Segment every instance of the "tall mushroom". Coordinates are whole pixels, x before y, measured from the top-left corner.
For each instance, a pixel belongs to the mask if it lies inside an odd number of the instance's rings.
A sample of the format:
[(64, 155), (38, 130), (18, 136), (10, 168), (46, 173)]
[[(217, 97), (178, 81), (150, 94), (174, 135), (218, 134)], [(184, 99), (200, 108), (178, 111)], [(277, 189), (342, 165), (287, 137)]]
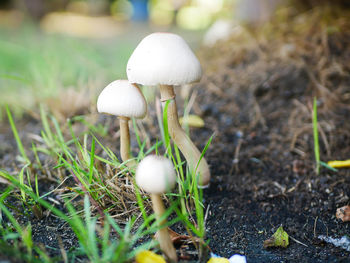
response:
[(146, 115), (147, 109), (147, 105), (144, 97), (142, 93), (136, 84), (132, 84), (127, 80), (116, 80), (111, 83), (105, 87), (99, 96), (97, 102), (97, 108), (98, 112), (103, 113), (114, 115), (118, 116), (120, 124), (120, 149), (122, 160), (128, 164), (128, 166), (134, 166), (136, 163), (133, 161), (129, 161), (131, 159), (130, 150), (130, 140), (129, 125), (128, 123), (131, 117), (138, 118), (142, 118)]
[[(139, 164), (136, 171), (136, 184), (145, 191), (149, 193), (151, 198), (153, 209), (158, 221), (164, 214), (165, 210), (161, 195), (172, 189), (174, 187), (176, 180), (175, 170), (170, 160), (161, 156), (151, 155), (144, 158)], [(160, 230), (159, 228), (157, 236), (162, 252), (173, 262), (177, 262), (177, 258), (176, 251), (171, 240), (167, 227), (165, 227), (165, 219), (159, 223)]]
[[(127, 75), (130, 82), (151, 86), (159, 85), (160, 89), (162, 102), (169, 101), (167, 113), (169, 134), (184, 155), (187, 161), (191, 172), (195, 172), (199, 174), (198, 184), (202, 186), (208, 186), (210, 179), (210, 173), (208, 165), (203, 157), (199, 163), (201, 154), (189, 137), (186, 134), (179, 123), (176, 103), (175, 98), (174, 86), (176, 86), (199, 81), (202, 75), (200, 63), (185, 41), (180, 36), (170, 33), (153, 33), (144, 38), (138, 45), (129, 59), (127, 66)], [(198, 169), (196, 169), (198, 163)]]

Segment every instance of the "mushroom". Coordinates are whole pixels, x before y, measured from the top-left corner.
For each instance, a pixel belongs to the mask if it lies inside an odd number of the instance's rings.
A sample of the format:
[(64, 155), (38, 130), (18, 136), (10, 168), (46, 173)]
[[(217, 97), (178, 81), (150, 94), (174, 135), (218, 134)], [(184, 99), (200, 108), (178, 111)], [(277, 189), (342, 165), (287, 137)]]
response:
[(127, 165), (131, 167), (135, 165), (135, 161), (129, 161), (132, 158), (130, 154), (130, 143), (129, 122), (130, 118), (142, 118), (146, 115), (147, 109), (147, 105), (144, 97), (136, 84), (132, 84), (127, 80), (116, 80), (105, 87), (99, 96), (97, 102), (97, 108), (98, 112), (114, 115), (118, 116), (120, 124), (120, 151), (123, 162), (127, 161)]
[(199, 163), (201, 154), (194, 144), (184, 131), (179, 123), (174, 88), (176, 86), (199, 81), (202, 75), (200, 63), (185, 41), (180, 36), (170, 33), (153, 33), (144, 38), (138, 45), (129, 59), (127, 66), (127, 75), (130, 82), (149, 86), (160, 85), (161, 101), (164, 102), (169, 101), (167, 113), (169, 134), (184, 155), (188, 163), (191, 173), (199, 175), (198, 184), (204, 187), (208, 185), (210, 180), (210, 173), (208, 165), (203, 157)]
[[(154, 212), (157, 220), (159, 221), (164, 214), (165, 210), (161, 195), (172, 189), (174, 187), (176, 180), (175, 170), (170, 160), (161, 156), (151, 155), (144, 158), (139, 164), (136, 170), (136, 182), (139, 187), (150, 194)], [(165, 219), (159, 222), (160, 229), (158, 231), (157, 236), (162, 252), (173, 262), (177, 262), (177, 258), (176, 251), (171, 240), (167, 227), (165, 227)]]

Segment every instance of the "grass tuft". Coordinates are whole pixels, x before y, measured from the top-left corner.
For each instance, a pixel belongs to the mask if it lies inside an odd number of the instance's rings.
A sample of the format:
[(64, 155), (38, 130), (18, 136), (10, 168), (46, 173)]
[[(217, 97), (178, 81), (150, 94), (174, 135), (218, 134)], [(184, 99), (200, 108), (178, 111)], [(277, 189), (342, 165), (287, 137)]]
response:
[(6, 110), (9, 122), (14, 136), (17, 144), (18, 149), (20, 152), (23, 159), (26, 163), (30, 164), (30, 161), (26, 153), (20, 138), (15, 124), (13, 120), (13, 118), (10, 110), (7, 104), (6, 106)]
[[(12, 185), (0, 197), (0, 210), (9, 218), (12, 229), (6, 228), (5, 232), (0, 232), (0, 237), (11, 237), (11, 242), (16, 239), (18, 252), (24, 261), (33, 262), (38, 258), (44, 262), (58, 262), (59, 258), (50, 258), (45, 250), (36, 243), (32, 236), (33, 225), (30, 224), (30, 215), (34, 214), (39, 219), (45, 214), (52, 214), (64, 223), (68, 224), (80, 246), (67, 251), (62, 248), (45, 247), (52, 253), (61, 253), (62, 257), (69, 261), (86, 258), (92, 262), (127, 262), (133, 259), (139, 250), (155, 248), (157, 243), (149, 238), (159, 230), (159, 223), (152, 214), (149, 197), (136, 186), (134, 176), (135, 170), (127, 167), (112, 150), (104, 145), (101, 140), (107, 133), (107, 129), (101, 129), (86, 121), (84, 116), (74, 117), (65, 123), (61, 123), (41, 105), (40, 112), (42, 127), (40, 135), (36, 135), (31, 145), (33, 160), (29, 159), (20, 139), (10, 111), (7, 106), (8, 116), (22, 159), (27, 161), (21, 170), (11, 173), (0, 169), (0, 176)], [(137, 163), (147, 155), (155, 152), (161, 155), (160, 149), (162, 145), (166, 147), (165, 156), (172, 160), (178, 176), (178, 192), (166, 194), (168, 210), (160, 220), (172, 218), (165, 226), (169, 227), (175, 224), (184, 226), (200, 253), (205, 247), (205, 226), (203, 196), (203, 190), (198, 188), (197, 179), (184, 164), (177, 146), (171, 144), (168, 129), (164, 128), (164, 139), (148, 146), (145, 137), (141, 136), (136, 121), (132, 120), (139, 149), (136, 159)], [(22, 226), (18, 224), (14, 215), (14, 211), (22, 213), (21, 209), (16, 209), (19, 204), (27, 208), (29, 213), (23, 215), (28, 219), (28, 224)], [(55, 189), (41, 193), (43, 180), (49, 179), (56, 185)], [(59, 195), (64, 202), (63, 209), (47, 201), (53, 195)], [(163, 114), (162, 126), (167, 127), (167, 114)], [(202, 159), (210, 144), (211, 137), (201, 154)], [(168, 103), (164, 109), (166, 113)]]

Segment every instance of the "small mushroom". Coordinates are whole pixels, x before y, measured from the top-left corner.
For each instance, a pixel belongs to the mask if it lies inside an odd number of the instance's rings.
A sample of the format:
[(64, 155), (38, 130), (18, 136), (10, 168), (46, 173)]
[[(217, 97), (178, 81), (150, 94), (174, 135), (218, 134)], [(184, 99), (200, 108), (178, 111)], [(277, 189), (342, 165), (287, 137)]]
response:
[[(147, 109), (147, 105), (144, 97), (142, 93), (136, 84), (132, 84), (127, 80), (116, 80), (111, 83), (105, 87), (99, 96), (97, 102), (97, 108), (98, 112), (103, 113), (114, 115), (118, 116), (120, 124), (120, 149), (122, 160), (125, 162), (131, 159), (130, 150), (130, 140), (129, 125), (128, 123), (131, 117), (138, 118), (142, 118), (146, 115)], [(134, 166), (137, 162), (131, 161), (127, 162), (128, 166)]]
[[(164, 214), (165, 210), (161, 195), (172, 189), (175, 185), (176, 179), (175, 171), (171, 161), (164, 157), (153, 155), (151, 155), (144, 158), (139, 164), (136, 171), (136, 182), (139, 187), (150, 194), (154, 212), (158, 221)], [(160, 229), (157, 234), (157, 236), (162, 252), (173, 262), (177, 262), (177, 258), (176, 251), (174, 247), (167, 227), (165, 227), (165, 219), (159, 223)]]
[[(127, 75), (130, 82), (139, 84), (152, 86), (159, 85), (160, 89), (162, 102), (169, 101), (167, 112), (169, 134), (184, 155), (187, 161), (191, 172), (199, 175), (198, 184), (204, 187), (208, 185), (210, 180), (210, 173), (208, 165), (203, 157), (199, 163), (201, 154), (194, 144), (184, 131), (179, 123), (174, 88), (176, 86), (199, 81), (202, 75), (200, 63), (185, 41), (180, 36), (170, 33), (153, 33), (144, 38), (138, 45), (129, 59), (127, 66)], [(198, 168), (196, 169), (198, 163)]]

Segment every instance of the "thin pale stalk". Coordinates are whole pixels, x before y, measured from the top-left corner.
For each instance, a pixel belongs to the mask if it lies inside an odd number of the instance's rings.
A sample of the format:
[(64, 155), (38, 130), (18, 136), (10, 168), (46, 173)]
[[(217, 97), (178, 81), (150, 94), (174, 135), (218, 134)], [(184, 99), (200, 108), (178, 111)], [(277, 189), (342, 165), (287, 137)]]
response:
[[(161, 249), (171, 262), (177, 262), (177, 258), (176, 251), (171, 240), (169, 232), (167, 227), (165, 227), (165, 220), (164, 220), (159, 223), (160, 228), (157, 232), (157, 236), (160, 246)], [(152, 194), (150, 195), (153, 206), (153, 209), (155, 213), (156, 217), (157, 221), (158, 220), (164, 215), (165, 211), (164, 205), (160, 195), (158, 194)]]
[(186, 159), (189, 167), (192, 174), (199, 174), (198, 183), (201, 186), (208, 186), (210, 179), (210, 172), (209, 167), (206, 161), (203, 156), (198, 166), (198, 163), (201, 156), (200, 152), (182, 128), (179, 122), (178, 117), (177, 108), (173, 86), (165, 85), (160, 85), (161, 98), (162, 102), (170, 100), (167, 110), (168, 127), (169, 133), (171, 137), (182, 153)]
[(129, 122), (130, 118), (126, 117), (119, 117), (120, 127), (120, 147), (121, 157), (128, 167), (135, 167), (136, 163), (133, 159), (131, 161), (132, 157), (130, 153), (130, 139), (129, 126)]

